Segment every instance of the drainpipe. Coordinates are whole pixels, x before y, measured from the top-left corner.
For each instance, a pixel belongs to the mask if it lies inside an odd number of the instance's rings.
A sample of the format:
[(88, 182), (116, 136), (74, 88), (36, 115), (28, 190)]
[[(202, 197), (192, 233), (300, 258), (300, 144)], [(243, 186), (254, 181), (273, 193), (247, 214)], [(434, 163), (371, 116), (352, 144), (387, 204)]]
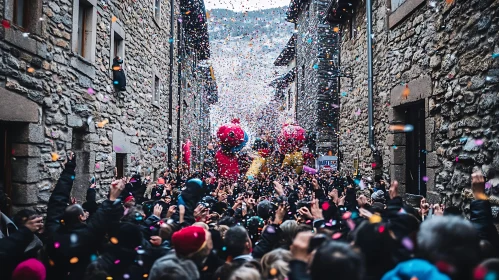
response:
[(368, 138), (369, 145), (374, 154), (378, 152), (377, 151), (375, 144), (373, 124), (373, 115), (374, 111), (373, 104), (373, 73), (372, 50), (372, 5), (371, 0), (366, 0), (367, 25), (367, 52), (368, 74), (368, 125), (369, 129)]
[(178, 100), (177, 107), (178, 108), (177, 115), (177, 140), (176, 138), (177, 148), (176, 146), (177, 156), (176, 163), (177, 169), (180, 165), (181, 151), (180, 143), (181, 135), (181, 101), (182, 97), (181, 93), (182, 87), (182, 70), (183, 54), (183, 50), (182, 46), (183, 40), (181, 24), (179, 24), (177, 31), (177, 40), (178, 59), (179, 57), (178, 64), (178, 75), (177, 96)]
[(169, 92), (169, 101), (168, 99), (169, 104), (168, 125), (168, 164), (169, 168), (172, 168), (172, 145), (173, 137), (172, 139), (173, 129), (172, 127), (173, 123), (173, 93), (174, 57), (174, 43), (175, 17), (174, 12), (175, 4), (175, 0), (170, 0), (171, 5), (170, 10), (171, 10), (170, 17), (171, 21), (170, 26), (171, 27), (170, 34), (170, 61)]

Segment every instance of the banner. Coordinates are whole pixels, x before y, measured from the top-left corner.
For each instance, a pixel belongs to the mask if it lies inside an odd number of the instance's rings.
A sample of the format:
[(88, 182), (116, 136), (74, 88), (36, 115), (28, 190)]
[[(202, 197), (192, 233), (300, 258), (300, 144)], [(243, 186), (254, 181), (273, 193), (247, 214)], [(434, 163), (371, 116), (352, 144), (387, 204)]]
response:
[(337, 171), (337, 160), (338, 160), (337, 156), (320, 156), (316, 161), (316, 168), (318, 171), (323, 170), (333, 171)]

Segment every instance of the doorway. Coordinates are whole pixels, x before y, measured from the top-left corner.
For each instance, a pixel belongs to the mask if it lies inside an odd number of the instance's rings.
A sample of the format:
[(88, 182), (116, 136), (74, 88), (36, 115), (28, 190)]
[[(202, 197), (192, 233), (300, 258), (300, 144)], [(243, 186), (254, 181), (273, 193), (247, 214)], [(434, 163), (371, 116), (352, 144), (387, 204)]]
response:
[(0, 192), (4, 192), (0, 194), (0, 210), (7, 215), (10, 216), (11, 212), (11, 208), (12, 182), (12, 172), (11, 161), (12, 147), (11, 134), (12, 130), (9, 128), (8, 124), (4, 122), (0, 122)]
[(411, 194), (426, 196), (426, 148), (425, 125), (425, 105), (424, 100), (411, 103), (405, 108), (405, 125), (413, 125), (413, 131), (406, 131), (406, 191)]

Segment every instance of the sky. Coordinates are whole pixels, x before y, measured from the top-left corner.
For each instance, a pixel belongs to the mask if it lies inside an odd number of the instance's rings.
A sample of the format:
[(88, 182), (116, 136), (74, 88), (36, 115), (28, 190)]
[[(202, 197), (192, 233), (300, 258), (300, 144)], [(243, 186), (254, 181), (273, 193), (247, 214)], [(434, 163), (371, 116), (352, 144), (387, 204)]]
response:
[(279, 7), (288, 6), (291, 0), (205, 0), (205, 5), (207, 10), (211, 9), (216, 8), (228, 9), (236, 11), (243, 11), (252, 10), (265, 9)]

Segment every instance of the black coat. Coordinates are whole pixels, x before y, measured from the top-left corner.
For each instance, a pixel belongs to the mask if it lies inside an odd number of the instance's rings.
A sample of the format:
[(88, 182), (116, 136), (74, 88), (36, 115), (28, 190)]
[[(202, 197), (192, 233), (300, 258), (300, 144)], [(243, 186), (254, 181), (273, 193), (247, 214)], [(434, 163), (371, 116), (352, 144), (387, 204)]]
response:
[(104, 280), (111, 276), (114, 279), (124, 279), (124, 274), (128, 275), (127, 279), (134, 280), (144, 279), (143, 275), (148, 273), (145, 267), (139, 264), (140, 258), (136, 250), (131, 250), (112, 246), (106, 249), (106, 253), (103, 254), (89, 265), (86, 271), (84, 280)]
[(7, 280), (11, 278), (11, 274), (12, 272), (18, 264), (27, 258), (25, 251), (28, 245), (33, 241), (34, 235), (29, 229), (23, 226), (8, 236), (4, 237), (0, 239), (0, 279), (5, 279)]
[(499, 249), (499, 235), (495, 226), (494, 227), (493, 219), (490, 202), (487, 200), (476, 200), (471, 202), (470, 208), (471, 212), (470, 215), (470, 219), (473, 225), (478, 232), (480, 239), (486, 240), (490, 242), (494, 248), (496, 257), (498, 255)]
[(48, 275), (47, 279), (82, 279), (85, 271), (92, 258), (96, 257), (97, 249), (100, 245), (108, 229), (114, 226), (118, 226), (119, 220), (123, 213), (123, 208), (121, 203), (116, 203), (108, 200), (104, 201), (94, 214), (88, 220), (86, 224), (82, 223), (70, 225), (65, 225), (62, 220), (64, 212), (70, 201), (70, 195), (75, 174), (74, 170), (76, 165), (73, 160), (68, 162), (59, 179), (48, 203), (46, 225), (47, 241), (46, 248), (51, 264), (48, 269)]

